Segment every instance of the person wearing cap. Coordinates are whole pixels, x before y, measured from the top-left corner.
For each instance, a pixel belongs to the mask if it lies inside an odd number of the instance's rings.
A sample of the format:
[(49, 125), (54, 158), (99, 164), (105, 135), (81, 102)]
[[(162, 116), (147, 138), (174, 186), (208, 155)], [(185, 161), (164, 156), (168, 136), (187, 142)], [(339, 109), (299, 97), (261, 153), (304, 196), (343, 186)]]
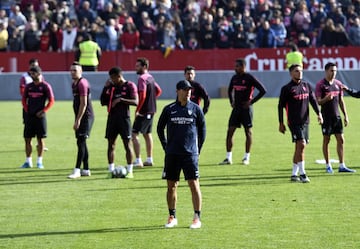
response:
[[(200, 107), (190, 100), (192, 85), (186, 80), (177, 82), (176, 89), (177, 96), (176, 101), (164, 107), (160, 116), (157, 127), (157, 133), (160, 141), (165, 152), (165, 163), (162, 177), (167, 180), (167, 203), (169, 211), (169, 216), (168, 221), (165, 225), (166, 228), (172, 228), (178, 224), (176, 216), (177, 189), (179, 182), (181, 169), (190, 188), (191, 192), (194, 211), (193, 221), (189, 228), (196, 229), (201, 227), (200, 217), (202, 202), (202, 197), (200, 189), (198, 160), (206, 135), (206, 127), (204, 115)], [(167, 132), (165, 137), (165, 127)]]
[[(246, 72), (246, 60), (242, 58), (235, 60), (235, 75), (231, 78), (228, 90), (228, 95), (232, 110), (229, 120), (226, 139), (226, 151), (227, 149), (226, 159), (219, 163), (221, 165), (227, 165), (232, 164), (232, 157), (233, 137), (237, 128), (244, 127), (246, 139), (245, 144), (245, 153), (241, 162), (247, 166), (250, 162), (250, 151), (252, 143), (252, 131), (253, 109), (253, 104), (265, 95), (266, 90), (263, 84), (252, 75)], [(258, 90), (257, 96), (253, 96), (255, 88)]]
[(37, 147), (38, 156), (37, 163), (37, 167), (41, 169), (44, 168), (42, 160), (43, 156), (44, 140), (47, 136), (46, 116), (46, 112), (53, 106), (54, 102), (54, 96), (53, 91), (51, 85), (47, 82), (43, 80), (43, 77), (41, 77), (41, 68), (38, 66), (34, 66), (30, 68), (29, 72), (33, 82), (26, 85), (24, 92), (22, 96), (22, 102), (23, 108), (26, 114), (26, 119), (24, 119), (24, 134), (25, 144), (26, 162), (20, 168), (32, 168), (32, 146), (31, 144), (32, 138), (36, 136), (38, 144)]
[(127, 80), (123, 77), (122, 69), (118, 67), (114, 67), (109, 70), (109, 75), (110, 79), (106, 81), (100, 97), (101, 105), (107, 106), (108, 115), (106, 129), (106, 137), (108, 141), (108, 147), (107, 154), (109, 166), (108, 170), (110, 175), (111, 175), (115, 168), (115, 152), (117, 135), (120, 135), (124, 146), (127, 165), (127, 173), (126, 178), (133, 178), (133, 156), (131, 142), (131, 125), (129, 105), (136, 106), (138, 103), (138, 97), (137, 88), (135, 83)]
[[(78, 152), (75, 167), (72, 172), (67, 178), (74, 179), (78, 178), (82, 176), (91, 176), (88, 159), (89, 159), (89, 154), (87, 145), (86, 141), (90, 135), (90, 133), (94, 120), (94, 113), (91, 100), (91, 92), (90, 85), (87, 79), (82, 76), (82, 68), (79, 62), (74, 61), (71, 66), (70, 71), (71, 77), (73, 81), (72, 83), (73, 103), (73, 109), (75, 116), (75, 120), (73, 126), (77, 143)], [(83, 165), (83, 170), (80, 169), (82, 163)]]
[(192, 88), (190, 100), (199, 105), (201, 104), (201, 100), (202, 98), (204, 102), (203, 107), (203, 112), (205, 115), (208, 111), (210, 103), (210, 98), (208, 94), (203, 85), (196, 81), (195, 80), (196, 73), (195, 72), (195, 67), (191, 66), (186, 66), (184, 70), (185, 79), (191, 84)]

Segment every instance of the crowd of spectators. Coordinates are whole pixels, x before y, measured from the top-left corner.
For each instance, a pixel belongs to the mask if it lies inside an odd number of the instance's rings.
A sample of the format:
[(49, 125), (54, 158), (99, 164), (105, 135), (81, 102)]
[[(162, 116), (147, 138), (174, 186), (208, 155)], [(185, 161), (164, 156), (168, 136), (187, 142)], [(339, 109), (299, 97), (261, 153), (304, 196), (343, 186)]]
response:
[(93, 40), (97, 42), (103, 51), (109, 51), (120, 50), (130, 52), (141, 49), (146, 50), (160, 49), (164, 52), (175, 49), (179, 49), (248, 48), (269, 48), (284, 47), (292, 41), (300, 47), (342, 46), (360, 46), (360, 0), (198, 0), (47, 0), (1, 0), (0, 5), (0, 51), (54, 51), (63, 52), (76, 50), (85, 33), (91, 34)]

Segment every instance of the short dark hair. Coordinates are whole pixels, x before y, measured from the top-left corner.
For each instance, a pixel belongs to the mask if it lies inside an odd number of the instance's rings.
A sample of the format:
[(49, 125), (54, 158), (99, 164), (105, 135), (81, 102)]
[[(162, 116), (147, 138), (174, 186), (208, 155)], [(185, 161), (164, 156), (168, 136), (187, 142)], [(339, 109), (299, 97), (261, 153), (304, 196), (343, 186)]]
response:
[(289, 68), (289, 72), (291, 72), (297, 67), (303, 67), (299, 64), (292, 64)]
[(246, 66), (246, 60), (243, 58), (240, 58), (236, 59), (235, 63), (236, 61), (236, 64), (243, 66)]
[(72, 66), (81, 66), (79, 62), (78, 61), (74, 61), (72, 64)]
[(31, 65), (37, 62), (38, 64), (38, 59), (34, 58), (31, 58), (28, 63), (30, 64), (28, 65)]
[(331, 67), (337, 66), (335, 63), (331, 62), (330, 62), (326, 64), (324, 68), (325, 68), (325, 71), (329, 69)]
[(108, 73), (110, 76), (113, 75), (121, 75), (122, 71), (123, 70), (119, 67), (114, 67), (110, 69)]
[(148, 69), (149, 65), (149, 60), (146, 58), (144, 57), (140, 57), (135, 60), (141, 64), (141, 66), (146, 66)]
[(195, 67), (190, 65), (189, 65), (185, 67), (184, 72), (185, 73), (188, 71), (195, 70)]

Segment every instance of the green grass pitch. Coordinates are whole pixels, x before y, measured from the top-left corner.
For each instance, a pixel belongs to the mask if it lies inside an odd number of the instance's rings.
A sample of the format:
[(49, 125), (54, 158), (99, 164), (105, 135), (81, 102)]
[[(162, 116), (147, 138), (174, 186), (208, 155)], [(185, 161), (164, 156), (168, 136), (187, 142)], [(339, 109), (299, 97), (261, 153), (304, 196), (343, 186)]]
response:
[[(155, 117), (154, 130), (154, 167), (134, 170), (135, 179), (107, 179), (107, 144), (104, 138), (107, 109), (100, 106), (99, 100), (93, 100), (96, 118), (91, 137), (88, 141), (92, 176), (74, 180), (67, 179), (74, 166), (76, 155), (76, 145), (72, 128), (73, 120), (72, 102), (59, 100), (48, 113), (48, 137), (45, 144), (50, 150), (44, 154), (44, 170), (33, 169), (19, 169), (25, 158), (20, 102), (0, 102), (0, 156), (0, 248), (102, 248), (143, 248), (147, 249), (174, 248), (211, 249), (230, 248), (360, 248), (360, 159), (359, 138), (360, 117), (359, 112), (360, 100), (345, 97), (350, 120), (349, 126), (345, 128), (345, 156), (347, 165), (358, 170), (356, 174), (336, 173), (329, 175), (325, 173), (324, 166), (315, 163), (315, 159), (322, 159), (322, 136), (315, 114), (311, 112), (310, 143), (306, 149), (306, 169), (311, 180), (310, 184), (290, 183), (291, 161), (294, 148), (289, 131), (284, 135), (278, 132), (277, 109), (277, 98), (264, 98), (254, 105), (253, 147), (251, 153), (251, 165), (245, 166), (240, 164), (244, 151), (244, 130), (237, 129), (233, 154), (234, 165), (228, 166), (216, 165), (225, 158), (225, 139), (230, 107), (227, 99), (213, 99), (207, 116), (207, 136), (200, 159), (201, 186), (203, 197), (202, 219), (203, 227), (198, 230), (189, 230), (193, 213), (190, 192), (186, 182), (182, 179), (179, 186), (177, 213), (179, 225), (172, 229), (163, 229), (168, 215), (165, 197), (166, 183), (161, 178), (164, 155), (156, 135), (156, 124), (162, 107), (172, 100), (162, 100), (158, 102), (158, 113)], [(125, 165), (125, 158), (122, 142), (118, 140), (116, 152), (116, 164)], [(337, 159), (334, 137), (331, 142), (331, 158)], [(141, 137), (143, 160), (144, 156), (144, 141)], [(36, 157), (34, 153), (33, 158), (35, 164)]]

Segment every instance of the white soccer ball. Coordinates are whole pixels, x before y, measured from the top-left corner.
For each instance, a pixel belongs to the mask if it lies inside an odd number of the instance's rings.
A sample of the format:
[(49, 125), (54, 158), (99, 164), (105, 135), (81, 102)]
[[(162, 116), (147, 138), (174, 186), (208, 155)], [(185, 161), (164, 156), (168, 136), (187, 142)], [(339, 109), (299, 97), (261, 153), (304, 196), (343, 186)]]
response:
[(126, 174), (127, 176), (127, 171), (126, 167), (122, 166), (117, 166), (112, 173), (113, 178), (125, 178)]

